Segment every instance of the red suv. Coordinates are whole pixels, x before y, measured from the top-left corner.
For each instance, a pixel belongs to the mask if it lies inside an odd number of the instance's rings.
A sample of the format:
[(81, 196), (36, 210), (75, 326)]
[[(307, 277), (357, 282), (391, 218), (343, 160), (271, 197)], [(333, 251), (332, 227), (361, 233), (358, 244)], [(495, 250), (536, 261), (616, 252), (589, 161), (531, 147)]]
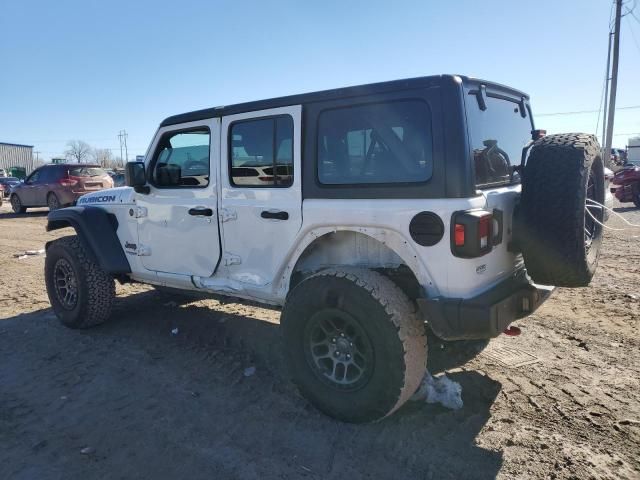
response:
[(37, 169), (29, 175), (23, 184), (16, 186), (11, 193), (10, 202), (15, 213), (24, 213), (28, 207), (42, 207), (47, 206), (51, 210), (74, 204), (83, 194), (113, 187), (113, 180), (99, 165), (79, 164), (58, 164), (54, 165), (46, 165)]

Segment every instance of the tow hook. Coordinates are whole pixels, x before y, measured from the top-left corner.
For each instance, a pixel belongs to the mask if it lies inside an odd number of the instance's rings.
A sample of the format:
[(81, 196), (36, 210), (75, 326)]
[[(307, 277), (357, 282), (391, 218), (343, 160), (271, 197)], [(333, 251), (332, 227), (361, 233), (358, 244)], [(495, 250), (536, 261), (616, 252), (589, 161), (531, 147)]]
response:
[(502, 332), (508, 336), (513, 336), (511, 337), (519, 336), (521, 333), (521, 329), (515, 326), (510, 326)]

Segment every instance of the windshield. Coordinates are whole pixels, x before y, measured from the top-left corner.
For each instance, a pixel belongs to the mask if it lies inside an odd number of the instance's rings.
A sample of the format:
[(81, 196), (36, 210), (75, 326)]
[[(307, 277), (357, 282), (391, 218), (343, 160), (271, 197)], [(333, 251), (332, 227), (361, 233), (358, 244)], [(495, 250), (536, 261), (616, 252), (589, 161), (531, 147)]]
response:
[(81, 166), (83, 167), (73, 167), (69, 168), (69, 175), (79, 177), (89, 177), (102, 176), (106, 175), (106, 171), (101, 168), (97, 167)]
[(482, 110), (474, 92), (469, 92), (466, 101), (468, 130), (474, 158), (476, 185), (479, 188), (484, 188), (519, 183), (519, 177), (517, 173), (512, 176), (512, 167), (519, 165), (521, 160), (522, 150), (532, 138), (532, 122), (527, 107), (522, 111), (522, 105), (514, 100), (509, 100), (488, 95), (484, 97), (486, 109)]

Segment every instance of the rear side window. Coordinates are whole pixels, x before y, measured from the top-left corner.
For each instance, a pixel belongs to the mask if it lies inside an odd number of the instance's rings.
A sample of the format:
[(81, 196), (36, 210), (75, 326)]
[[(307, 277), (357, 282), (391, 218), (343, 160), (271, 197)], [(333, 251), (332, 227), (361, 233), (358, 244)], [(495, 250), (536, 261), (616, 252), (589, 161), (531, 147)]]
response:
[(480, 108), (475, 92), (470, 92), (467, 101), (467, 119), (470, 141), (473, 151), (473, 160), (475, 168), (476, 185), (479, 189), (505, 185), (520, 181), (517, 173), (512, 176), (512, 167), (520, 164), (523, 149), (531, 139), (532, 123), (528, 110), (524, 105), (508, 99), (486, 96), (484, 110)]
[(79, 177), (89, 177), (102, 176), (106, 175), (106, 171), (101, 168), (97, 167), (77, 166), (79, 167), (69, 167), (69, 175)]
[(331, 185), (408, 183), (426, 182), (431, 176), (433, 164), (432, 153), (431, 118), (429, 108), (425, 102), (417, 100), (404, 100), (326, 110), (320, 114), (318, 125), (317, 170), (319, 183)]
[(290, 187), (293, 183), (293, 120), (289, 115), (236, 122), (231, 125), (230, 132), (230, 153), (231, 183), (236, 186), (245, 187)]

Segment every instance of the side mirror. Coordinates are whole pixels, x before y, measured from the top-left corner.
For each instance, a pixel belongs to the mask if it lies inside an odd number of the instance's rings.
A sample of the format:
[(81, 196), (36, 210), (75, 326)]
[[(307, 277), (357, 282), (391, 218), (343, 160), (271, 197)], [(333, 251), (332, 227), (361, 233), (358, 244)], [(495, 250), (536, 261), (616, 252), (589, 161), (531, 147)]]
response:
[(146, 183), (146, 175), (144, 162), (128, 162), (125, 167), (125, 181), (126, 185), (134, 188), (137, 193), (148, 194), (150, 190)]

